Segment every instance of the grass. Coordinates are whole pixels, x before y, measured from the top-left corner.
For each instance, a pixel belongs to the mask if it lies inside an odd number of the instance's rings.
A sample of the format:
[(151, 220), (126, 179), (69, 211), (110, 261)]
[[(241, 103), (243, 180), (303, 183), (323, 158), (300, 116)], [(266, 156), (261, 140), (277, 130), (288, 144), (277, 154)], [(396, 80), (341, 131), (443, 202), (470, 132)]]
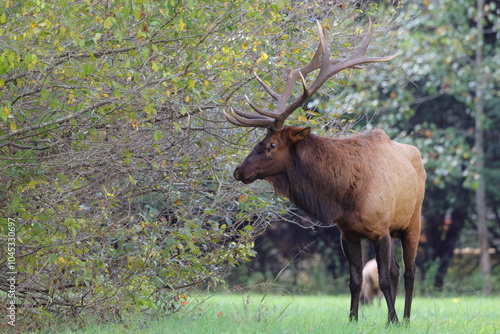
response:
[[(150, 333), (296, 333), (402, 333), (492, 333), (500, 332), (500, 299), (462, 298), (451, 298), (441, 299), (419, 298), (415, 299), (412, 323), (409, 327), (394, 326), (386, 327), (386, 308), (377, 304), (361, 309), (359, 323), (348, 323), (347, 318), (350, 297), (344, 296), (233, 296), (227, 296), (218, 296), (206, 304), (207, 308), (191, 313), (190, 321), (178, 316), (157, 322), (159, 326)], [(162, 328), (168, 328), (173, 331), (161, 331)], [(400, 316), (403, 310), (398, 309)]]
[[(411, 325), (386, 326), (386, 307), (377, 303), (360, 309), (359, 323), (348, 323), (349, 296), (345, 296), (237, 295), (233, 294), (208, 296), (190, 301), (181, 312), (172, 316), (149, 321), (145, 318), (131, 319), (119, 324), (89, 326), (83, 330), (75, 332), (61, 330), (57, 333), (100, 334), (125, 333), (167, 333), (171, 334), (238, 333), (387, 333), (474, 333), (500, 333), (500, 298), (484, 298), (473, 296), (446, 298), (419, 297), (414, 299)], [(398, 316), (402, 317), (403, 298), (399, 298), (397, 305)]]

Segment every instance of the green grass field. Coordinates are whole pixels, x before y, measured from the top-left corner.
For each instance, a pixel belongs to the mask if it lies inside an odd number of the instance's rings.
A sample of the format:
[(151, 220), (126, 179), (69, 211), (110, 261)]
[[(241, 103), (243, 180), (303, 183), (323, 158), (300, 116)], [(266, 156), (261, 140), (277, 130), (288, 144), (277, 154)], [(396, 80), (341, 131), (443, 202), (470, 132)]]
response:
[[(419, 297), (414, 299), (411, 325), (386, 326), (386, 308), (383, 301), (381, 306), (376, 302), (372, 305), (361, 308), (359, 323), (348, 323), (349, 296), (345, 296), (237, 295), (223, 295), (205, 296), (195, 300), (191, 300), (183, 306), (183, 310), (175, 315), (156, 320), (130, 319), (120, 324), (112, 324), (97, 326), (89, 326), (85, 329), (75, 333), (96, 334), (127, 333), (187, 333), (191, 334), (212, 333), (382, 333), (469, 333), (473, 334), (486, 333), (500, 333), (500, 298), (483, 298), (475, 296), (448, 298)], [(397, 303), (398, 316), (402, 317), (403, 298), (398, 298)], [(68, 331), (56, 331), (60, 333), (73, 333)]]

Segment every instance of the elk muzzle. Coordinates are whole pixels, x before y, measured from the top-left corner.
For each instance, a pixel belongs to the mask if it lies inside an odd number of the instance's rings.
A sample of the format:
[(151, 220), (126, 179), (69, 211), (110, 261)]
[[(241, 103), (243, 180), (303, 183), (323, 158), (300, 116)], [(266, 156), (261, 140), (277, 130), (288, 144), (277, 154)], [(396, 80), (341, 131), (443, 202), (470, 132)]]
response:
[(244, 183), (244, 184), (248, 184), (251, 183), (257, 179), (256, 175), (246, 176), (244, 171), (241, 165), (234, 170), (233, 177), (238, 181), (240, 181)]
[(237, 181), (241, 181), (242, 175), (240, 168), (241, 167), (237, 167), (234, 171), (233, 176)]

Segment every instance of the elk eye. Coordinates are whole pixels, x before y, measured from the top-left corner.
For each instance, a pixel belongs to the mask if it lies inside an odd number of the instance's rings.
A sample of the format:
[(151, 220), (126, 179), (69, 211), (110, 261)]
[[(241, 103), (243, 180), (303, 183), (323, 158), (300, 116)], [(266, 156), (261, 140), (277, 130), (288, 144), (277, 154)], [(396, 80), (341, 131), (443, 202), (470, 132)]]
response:
[(276, 148), (276, 144), (274, 143), (270, 143), (269, 146), (269, 150)]

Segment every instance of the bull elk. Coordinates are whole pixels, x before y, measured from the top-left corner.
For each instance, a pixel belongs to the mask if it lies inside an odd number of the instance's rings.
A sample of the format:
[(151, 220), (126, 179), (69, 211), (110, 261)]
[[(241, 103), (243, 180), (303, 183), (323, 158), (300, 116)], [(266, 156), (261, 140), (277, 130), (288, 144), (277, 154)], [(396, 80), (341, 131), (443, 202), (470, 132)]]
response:
[[(263, 110), (247, 98), (248, 104), (256, 113), (243, 112), (232, 108), (230, 114), (224, 112), (228, 121), (238, 126), (267, 128), (267, 135), (234, 171), (234, 178), (246, 184), (262, 179), (271, 183), (277, 194), (288, 198), (301, 209), (324, 225), (336, 224), (341, 230), (341, 245), (349, 264), (350, 278), (349, 285), (351, 296), (349, 319), (357, 321), (362, 281), (362, 262), (361, 239), (366, 238), (374, 244), (379, 271), (379, 283), (387, 304), (389, 323), (399, 323), (394, 304), (399, 276), (399, 266), (396, 260), (392, 244), (392, 238), (401, 238), (404, 265), (405, 295), (404, 320), (409, 323), (415, 276), (415, 260), (420, 231), (420, 219), (426, 175), (419, 151), (416, 147), (393, 141), (380, 129), (360, 134), (351, 138), (329, 138), (312, 134), (309, 127), (284, 126), (284, 121), (295, 110), (303, 105), (333, 75), (347, 68), (358, 68), (361, 64), (389, 61), (398, 55), (368, 58), (365, 54), (373, 34), (371, 22), (360, 46), (346, 59), (333, 59), (325, 42), (323, 27), (318, 23), (320, 45), (311, 61), (306, 66), (289, 72), (283, 93), (278, 94), (253, 72), (257, 80), (276, 101), (276, 108), (274, 112)], [(300, 80), (303, 90), (301, 95), (288, 104), (294, 85)], [(305, 78), (310, 72), (319, 69), (316, 79), (309, 85)]]

